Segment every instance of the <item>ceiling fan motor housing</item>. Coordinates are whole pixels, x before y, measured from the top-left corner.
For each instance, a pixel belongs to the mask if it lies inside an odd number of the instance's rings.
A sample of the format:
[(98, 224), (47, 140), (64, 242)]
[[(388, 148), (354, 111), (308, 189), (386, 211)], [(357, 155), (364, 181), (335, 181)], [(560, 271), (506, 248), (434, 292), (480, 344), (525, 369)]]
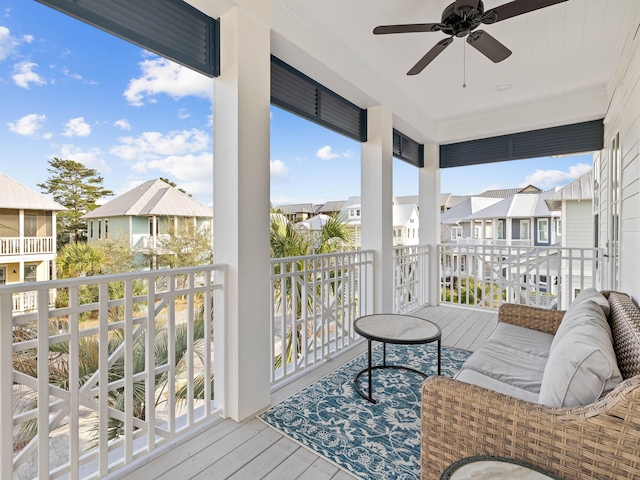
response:
[(467, 35), (482, 23), (484, 11), (484, 6), (482, 1), (478, 1), (477, 8), (465, 8), (460, 10), (456, 10), (456, 2), (451, 4), (443, 11), (440, 29), (445, 34), (459, 37), (463, 37)]

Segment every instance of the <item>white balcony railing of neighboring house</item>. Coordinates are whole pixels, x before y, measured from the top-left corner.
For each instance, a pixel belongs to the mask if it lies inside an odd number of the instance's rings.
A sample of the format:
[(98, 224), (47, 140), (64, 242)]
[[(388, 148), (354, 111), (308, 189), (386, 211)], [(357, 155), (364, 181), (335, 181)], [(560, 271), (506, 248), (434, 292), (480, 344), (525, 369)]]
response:
[(0, 255), (19, 255), (42, 254), (48, 254), (55, 253), (55, 248), (56, 246), (54, 237), (2, 237), (0, 240)]
[(505, 239), (499, 239), (463, 237), (457, 237), (454, 242), (458, 245), (486, 245), (509, 246), (533, 246), (534, 244), (533, 239), (513, 239), (509, 240)]
[(485, 308), (497, 308), (504, 303), (526, 304), (547, 308), (565, 309), (581, 290), (591, 287), (602, 288), (601, 279), (604, 250), (595, 248), (498, 246), (492, 245), (462, 245), (444, 244), (439, 246), (440, 276), (440, 299), (441, 303), (456, 304)]
[(271, 377), (272, 388), (283, 385), (325, 362), (333, 356), (350, 348), (362, 340), (352, 328), (353, 322), (358, 317), (372, 312), (372, 294), (373, 252), (367, 250), (300, 257), (271, 259), (271, 352), (274, 359)]
[(133, 249), (152, 250), (161, 247), (162, 242), (168, 240), (171, 236), (168, 234), (159, 234), (155, 236), (147, 234), (139, 234), (133, 236)]
[[(220, 413), (213, 401), (214, 364), (220, 369), (224, 363), (217, 352), (214, 362), (214, 296), (217, 322), (224, 319), (224, 295), (227, 267), (219, 265), (49, 281), (0, 287), (0, 425), (0, 478), (100, 478), (153, 451), (171, 440), (200, 428), (218, 418)], [(13, 313), (13, 295), (24, 293), (21, 288), (36, 292), (37, 309), (29, 313)], [(56, 291), (58, 307), (48, 308), (52, 291)]]
[(428, 245), (413, 245), (415, 246), (394, 247), (394, 313), (409, 313), (427, 305), (428, 301), (429, 247)]
[[(38, 305), (38, 292), (34, 291), (27, 292), (21, 292), (13, 294), (13, 312), (31, 312), (36, 310)], [(56, 291), (52, 288), (49, 292), (49, 298), (48, 305), (52, 306), (55, 304), (56, 296)]]

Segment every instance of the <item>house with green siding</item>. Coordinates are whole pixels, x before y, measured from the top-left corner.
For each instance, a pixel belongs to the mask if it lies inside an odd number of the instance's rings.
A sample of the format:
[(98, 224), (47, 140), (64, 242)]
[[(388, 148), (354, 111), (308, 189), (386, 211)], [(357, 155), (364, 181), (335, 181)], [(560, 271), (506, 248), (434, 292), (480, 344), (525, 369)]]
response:
[(183, 231), (190, 229), (212, 231), (212, 210), (176, 188), (159, 179), (146, 182), (117, 197), (83, 216), (87, 221), (87, 236), (90, 243), (120, 236), (127, 238), (132, 249), (137, 252), (140, 262), (153, 268), (157, 254), (171, 253), (162, 251), (162, 240), (172, 232)]

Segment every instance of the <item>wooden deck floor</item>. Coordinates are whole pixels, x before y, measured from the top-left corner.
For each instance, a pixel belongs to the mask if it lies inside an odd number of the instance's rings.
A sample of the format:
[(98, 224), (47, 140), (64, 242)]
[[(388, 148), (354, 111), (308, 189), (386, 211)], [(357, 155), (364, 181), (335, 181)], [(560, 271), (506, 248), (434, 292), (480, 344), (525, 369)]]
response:
[[(140, 465), (134, 470), (109, 477), (128, 480), (156, 479), (169, 480), (203, 479), (216, 480), (230, 479), (239, 480), (294, 480), (298, 479), (311, 480), (332, 479), (337, 480), (354, 479), (352, 475), (344, 471), (279, 433), (256, 418), (252, 418), (240, 423), (226, 420), (160, 455), (154, 455), (146, 464)], [(497, 312), (445, 306), (425, 308), (412, 314), (436, 322), (443, 330), (443, 345), (474, 351), (485, 340), (497, 322)], [(326, 373), (320, 370), (309, 376), (305, 382), (289, 386), (273, 395), (273, 404), (289, 396)], [(352, 356), (361, 353), (357, 350)]]

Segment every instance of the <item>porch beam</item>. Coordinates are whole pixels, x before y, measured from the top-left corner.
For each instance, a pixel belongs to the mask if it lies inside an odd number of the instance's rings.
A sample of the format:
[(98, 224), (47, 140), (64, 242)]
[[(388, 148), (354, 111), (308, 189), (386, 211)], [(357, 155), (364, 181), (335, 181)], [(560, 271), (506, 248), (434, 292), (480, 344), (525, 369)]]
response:
[(269, 265), (270, 85), (270, 27), (242, 8), (236, 6), (221, 17), (221, 75), (214, 82), (214, 258), (214, 262), (227, 264), (229, 268), (226, 289), (226, 322), (220, 326), (219, 306), (216, 302), (216, 368), (225, 365), (222, 384), (220, 372), (216, 371), (216, 401), (222, 400), (225, 415), (239, 422), (270, 404), (270, 365), (273, 361), (269, 353), (270, 340), (269, 309)]
[(367, 141), (361, 145), (361, 170), (362, 238), (361, 243), (362, 249), (370, 249), (374, 251), (373, 285), (373, 313), (393, 313), (393, 222), (392, 187), (393, 123), (392, 112), (384, 106), (377, 106), (367, 109)]
[(438, 246), (441, 242), (440, 221), (440, 152), (439, 145), (435, 143), (426, 143), (424, 147), (424, 167), (419, 170), (419, 201), (420, 215), (419, 236), (420, 244), (429, 244), (428, 303), (433, 306), (438, 305), (439, 301), (440, 275)]

